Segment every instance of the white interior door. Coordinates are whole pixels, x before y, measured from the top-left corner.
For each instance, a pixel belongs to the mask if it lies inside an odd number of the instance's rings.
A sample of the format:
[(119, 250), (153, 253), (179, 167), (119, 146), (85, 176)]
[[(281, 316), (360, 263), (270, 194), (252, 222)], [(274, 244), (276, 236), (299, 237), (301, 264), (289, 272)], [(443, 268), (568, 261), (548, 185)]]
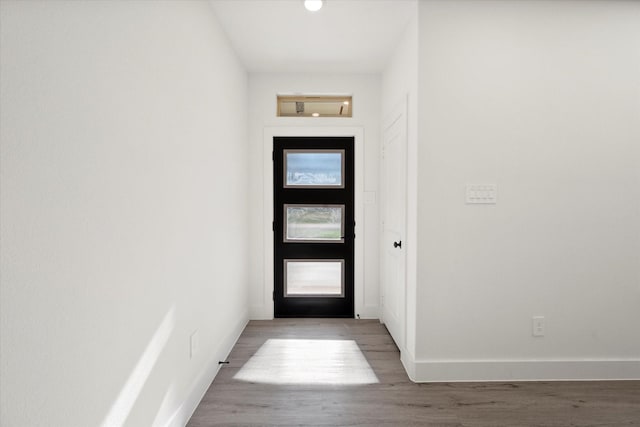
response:
[(385, 122), (383, 132), (382, 157), (382, 218), (381, 291), (382, 320), (399, 348), (403, 350), (405, 343), (406, 315), (406, 246), (405, 237), (406, 233), (407, 137), (407, 123), (406, 100), (395, 108), (393, 112)]

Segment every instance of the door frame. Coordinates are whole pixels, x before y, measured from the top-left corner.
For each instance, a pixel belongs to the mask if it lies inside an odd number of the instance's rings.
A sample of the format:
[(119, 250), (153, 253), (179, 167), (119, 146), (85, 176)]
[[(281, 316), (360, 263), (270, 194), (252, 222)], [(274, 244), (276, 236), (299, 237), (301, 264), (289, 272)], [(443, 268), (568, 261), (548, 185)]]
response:
[(272, 156), (273, 148), (273, 138), (281, 136), (320, 137), (354, 137), (355, 168), (354, 205), (355, 233), (356, 237), (354, 247), (354, 312), (356, 316), (364, 311), (364, 215), (364, 129), (360, 127), (296, 127), (292, 126), (284, 127), (268, 127), (264, 127), (263, 138), (263, 210), (264, 214), (263, 225), (263, 281), (263, 306), (265, 310), (264, 317), (268, 319), (274, 319), (274, 304), (273, 300), (274, 284), (274, 237), (272, 227), (273, 219), (273, 160)]

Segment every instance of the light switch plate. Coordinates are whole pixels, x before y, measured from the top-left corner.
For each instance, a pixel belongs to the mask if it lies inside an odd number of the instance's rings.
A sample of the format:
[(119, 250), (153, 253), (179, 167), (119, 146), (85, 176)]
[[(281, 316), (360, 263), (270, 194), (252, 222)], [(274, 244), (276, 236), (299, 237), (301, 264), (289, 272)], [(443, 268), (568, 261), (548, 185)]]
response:
[(466, 204), (497, 204), (497, 184), (467, 184), (466, 189)]

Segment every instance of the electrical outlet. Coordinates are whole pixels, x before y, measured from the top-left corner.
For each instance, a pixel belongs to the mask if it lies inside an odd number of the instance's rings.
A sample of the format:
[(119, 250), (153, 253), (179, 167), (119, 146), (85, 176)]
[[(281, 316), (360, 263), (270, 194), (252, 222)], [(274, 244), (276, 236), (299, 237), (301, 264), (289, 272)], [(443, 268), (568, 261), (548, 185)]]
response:
[(197, 354), (199, 347), (199, 335), (197, 330), (191, 334), (190, 339), (190, 358), (192, 358)]
[(536, 316), (532, 317), (532, 335), (535, 337), (541, 337), (545, 335), (545, 320), (544, 316)]

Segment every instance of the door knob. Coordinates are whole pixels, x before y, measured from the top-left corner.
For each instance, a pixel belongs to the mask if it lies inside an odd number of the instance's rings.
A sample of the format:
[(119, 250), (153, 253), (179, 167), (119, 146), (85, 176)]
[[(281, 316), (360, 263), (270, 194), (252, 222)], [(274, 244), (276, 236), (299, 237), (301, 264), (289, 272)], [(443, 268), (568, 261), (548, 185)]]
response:
[(402, 248), (402, 241), (395, 242), (394, 240), (393, 246), (394, 244), (394, 248)]

